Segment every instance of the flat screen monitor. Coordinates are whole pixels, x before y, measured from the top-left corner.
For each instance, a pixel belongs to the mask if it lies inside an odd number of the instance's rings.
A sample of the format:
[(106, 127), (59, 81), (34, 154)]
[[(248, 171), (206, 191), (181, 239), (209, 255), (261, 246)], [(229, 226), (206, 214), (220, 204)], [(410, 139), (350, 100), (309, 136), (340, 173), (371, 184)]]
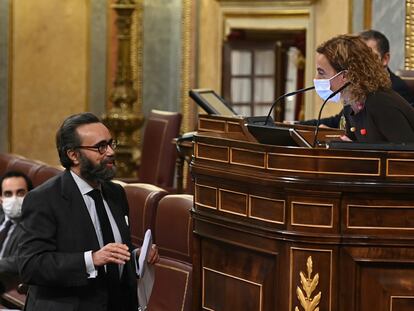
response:
[(236, 116), (237, 114), (219, 95), (212, 90), (208, 89), (194, 89), (189, 91), (189, 95), (203, 110), (209, 114), (215, 115), (226, 116)]
[(260, 143), (264, 144), (281, 146), (312, 147), (295, 129), (286, 127), (270, 126), (261, 125), (253, 124), (246, 124), (249, 131), (256, 139)]

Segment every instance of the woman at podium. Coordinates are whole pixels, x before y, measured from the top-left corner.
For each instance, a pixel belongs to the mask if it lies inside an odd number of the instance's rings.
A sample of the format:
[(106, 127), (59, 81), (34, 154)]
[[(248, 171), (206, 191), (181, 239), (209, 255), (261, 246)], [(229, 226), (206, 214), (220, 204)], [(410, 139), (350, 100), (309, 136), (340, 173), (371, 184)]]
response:
[(342, 121), (346, 134), (340, 138), (347, 141), (374, 143), (414, 143), (414, 110), (407, 101), (391, 89), (391, 84), (389, 76), (378, 58), (359, 36), (349, 35), (340, 35), (321, 44), (316, 51), (316, 75), (314, 81), (315, 90), (322, 99), (337, 102), (341, 99), (344, 104)]

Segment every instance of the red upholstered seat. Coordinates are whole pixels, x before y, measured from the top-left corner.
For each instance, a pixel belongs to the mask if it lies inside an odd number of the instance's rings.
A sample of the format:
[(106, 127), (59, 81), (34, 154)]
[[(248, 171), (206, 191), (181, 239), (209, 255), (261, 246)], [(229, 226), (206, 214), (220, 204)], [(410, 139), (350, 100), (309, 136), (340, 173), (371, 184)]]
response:
[(193, 205), (193, 196), (185, 194), (175, 194), (165, 196), (159, 203), (156, 219), (155, 230), (155, 236), (157, 245), (161, 256), (179, 260), (189, 263), (192, 263), (192, 220), (190, 215), (190, 211)]
[(154, 229), (156, 212), (159, 202), (167, 193), (166, 191), (154, 185), (142, 183), (136, 183), (134, 184), (124, 184), (124, 188), (126, 193), (129, 205), (129, 222), (131, 233), (131, 239), (134, 246), (139, 247), (143, 244), (142, 243), (145, 232), (147, 229), (151, 229), (154, 235)]
[(3, 153), (0, 153), (0, 175), (2, 175), (8, 171), (13, 170), (19, 171), (27, 175), (32, 181), (34, 187), (38, 186), (48, 179), (60, 173), (63, 170), (53, 167), (49, 166), (41, 161), (33, 160), (24, 157), (19, 155)]
[(18, 160), (19, 159), (24, 158), (22, 157), (14, 154), (4, 153), (0, 153), (0, 175), (2, 175), (6, 172), (7, 172), (9, 166), (13, 164), (12, 163)]
[(32, 178), (32, 181), (35, 187), (39, 185), (62, 172), (63, 168), (60, 169), (55, 167), (44, 165), (37, 170)]
[(189, 264), (166, 258), (161, 258), (159, 262), (155, 265), (155, 281), (152, 293), (147, 310), (152, 311), (184, 311), (191, 310), (192, 298), (192, 266)]
[(139, 178), (139, 182), (154, 184), (169, 191), (173, 190), (175, 166), (177, 154), (173, 139), (179, 136), (182, 115), (177, 112), (169, 112), (157, 110), (152, 110), (148, 118), (144, 131), (142, 147), (141, 161), (138, 173)]
[(148, 310), (153, 311), (172, 311), (191, 310), (192, 300), (192, 221), (190, 215), (190, 210), (193, 205), (193, 196), (184, 194), (174, 194), (163, 197), (159, 203), (157, 211), (155, 229), (155, 236), (160, 256), (160, 262), (155, 265), (155, 281), (153, 291), (148, 306)]

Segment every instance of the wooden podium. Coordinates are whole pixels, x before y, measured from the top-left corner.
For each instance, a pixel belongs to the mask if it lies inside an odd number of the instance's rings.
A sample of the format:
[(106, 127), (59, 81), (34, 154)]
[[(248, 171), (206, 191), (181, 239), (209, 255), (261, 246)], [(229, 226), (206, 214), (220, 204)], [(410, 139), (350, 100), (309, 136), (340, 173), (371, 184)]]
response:
[(195, 183), (195, 196), (192, 214), (194, 225), (193, 274), (194, 301), (193, 310), (233, 311), (244, 310), (312, 311), (316, 310), (327, 311), (414, 311), (414, 152), (337, 150), (271, 146), (253, 142), (243, 125), (244, 120), (200, 115), (197, 134), (194, 141), (194, 153), (191, 168)]

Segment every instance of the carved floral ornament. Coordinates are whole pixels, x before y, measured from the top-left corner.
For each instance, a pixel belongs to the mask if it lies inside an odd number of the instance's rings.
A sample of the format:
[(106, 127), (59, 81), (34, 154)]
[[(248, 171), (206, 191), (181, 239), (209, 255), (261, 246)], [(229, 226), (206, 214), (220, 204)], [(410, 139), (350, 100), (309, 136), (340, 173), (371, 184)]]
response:
[[(319, 275), (317, 272), (312, 279), (313, 264), (311, 255), (307, 260), (307, 277), (305, 277), (304, 273), (300, 271), (300, 276), (302, 287), (302, 289), (298, 286), (296, 290), (297, 296), (299, 300), (304, 311), (320, 311), (318, 306), (321, 298), (321, 291), (316, 296), (312, 297), (314, 291), (318, 285), (319, 279)], [(298, 307), (295, 307), (295, 311), (300, 311)]]

